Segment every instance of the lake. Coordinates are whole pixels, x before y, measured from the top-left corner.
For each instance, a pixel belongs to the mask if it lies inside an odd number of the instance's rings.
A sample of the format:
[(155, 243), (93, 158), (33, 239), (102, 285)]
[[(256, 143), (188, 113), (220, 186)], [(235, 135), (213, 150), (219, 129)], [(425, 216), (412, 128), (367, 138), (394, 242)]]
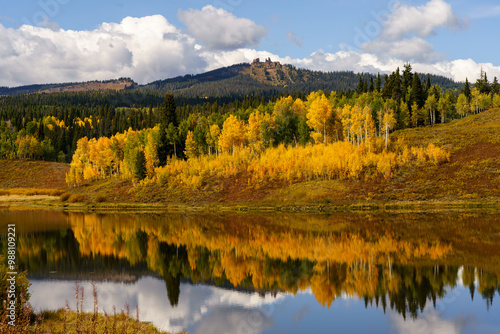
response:
[(480, 210), (435, 212), (370, 212), (321, 214), (104, 214), (12, 209), (1, 209), (0, 217), (2, 231), (1, 248), (5, 254), (7, 224), (15, 224), (17, 235), (17, 259), (21, 269), (27, 270), (31, 284), (31, 303), (36, 310), (53, 310), (64, 308), (67, 300), (71, 309), (75, 310), (75, 286), (84, 287), (84, 310), (93, 311), (92, 283), (96, 284), (100, 312), (112, 313), (114, 306), (118, 313), (128, 305), (133, 315), (137, 306), (140, 320), (150, 322), (160, 329), (172, 332), (211, 333), (500, 333), (499, 279), (500, 275), (500, 219), (497, 211)]

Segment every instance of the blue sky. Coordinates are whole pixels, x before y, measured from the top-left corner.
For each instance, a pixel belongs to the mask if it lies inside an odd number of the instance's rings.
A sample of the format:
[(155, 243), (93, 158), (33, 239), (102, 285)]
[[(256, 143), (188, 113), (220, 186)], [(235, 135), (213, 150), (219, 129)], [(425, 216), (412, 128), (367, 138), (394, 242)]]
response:
[(327, 71), (340, 70), (352, 70), (356, 72), (388, 72), (409, 61), (417, 71), (446, 75), (457, 80), (475, 80), (481, 66), (488, 72), (490, 77), (500, 76), (500, 46), (496, 38), (500, 25), (500, 3), (492, 0), (467, 1), (463, 0), (367, 0), (305, 1), (217, 0), (209, 1), (187, 0), (146, 0), (142, 1), (122, 0), (41, 0), (11, 2), (0, 10), (0, 85), (14, 86), (23, 84), (108, 79), (127, 75), (141, 83), (189, 73), (198, 73), (215, 68), (241, 62), (249, 62), (255, 57), (268, 57), (301, 67)]

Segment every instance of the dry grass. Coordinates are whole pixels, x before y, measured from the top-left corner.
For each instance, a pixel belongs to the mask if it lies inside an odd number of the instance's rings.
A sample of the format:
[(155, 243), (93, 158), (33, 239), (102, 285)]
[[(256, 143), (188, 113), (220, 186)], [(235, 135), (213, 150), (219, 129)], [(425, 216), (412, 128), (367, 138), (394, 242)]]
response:
[(51, 196), (59, 196), (64, 193), (64, 190), (54, 189), (49, 189), (27, 188), (15, 188), (13, 189), (0, 189), (0, 196), (15, 196), (13, 195), (22, 196), (38, 196), (42, 195)]
[(64, 190), (68, 188), (65, 182), (65, 175), (69, 170), (69, 164), (41, 161), (19, 160), (0, 160), (0, 189), (28, 188), (35, 189), (57, 189)]
[(68, 202), (71, 203), (81, 203), (85, 201), (85, 197), (83, 195), (77, 194), (72, 194), (74, 195), (70, 195), (69, 199), (68, 197)]

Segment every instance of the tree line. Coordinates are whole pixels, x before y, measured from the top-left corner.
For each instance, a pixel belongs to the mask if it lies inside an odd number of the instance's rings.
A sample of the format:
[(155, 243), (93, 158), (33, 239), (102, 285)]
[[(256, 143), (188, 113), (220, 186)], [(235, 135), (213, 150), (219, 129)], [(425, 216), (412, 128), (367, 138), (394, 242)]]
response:
[[(254, 128), (268, 125), (259, 141), (249, 137), (250, 146), (260, 145), (264, 148), (321, 142), (319, 138), (323, 135), (323, 142), (345, 140), (358, 143), (374, 134), (387, 138), (390, 131), (412, 127), (445, 122), (500, 105), (499, 86), (496, 77), (491, 85), (484, 72), (473, 87), (467, 81), (460, 92), (445, 91), (438, 84), (431, 84), (431, 76), (422, 82), (419, 74), (412, 72), (411, 65), (406, 64), (402, 73), (398, 69), (385, 77), (360, 75), (356, 91), (325, 93), (316, 90), (314, 96), (325, 95), (312, 105), (315, 116), (308, 120), (307, 115), (313, 101), (310, 93), (300, 93), (269, 98), (258, 96), (249, 96), (233, 100), (202, 97), (189, 99), (177, 96), (170, 112), (165, 109), (165, 97), (153, 91), (127, 91), (123, 92), (107, 91), (26, 95), (2, 97), (0, 101), (0, 158), (28, 158), (65, 161), (70, 161), (77, 148), (78, 141), (85, 137), (90, 140), (114, 136), (118, 133), (158, 128), (155, 134), (159, 165), (165, 165), (167, 157), (172, 156), (183, 159), (189, 156), (217, 153), (221, 151), (214, 141), (215, 124), (222, 133), (224, 122), (231, 115), (241, 122), (253, 124)], [(164, 114), (172, 114), (170, 121), (161, 120)], [(239, 145), (237, 138), (234, 147)], [(325, 100), (331, 105), (326, 107)], [(147, 147), (143, 139), (142, 146)], [(360, 128), (359, 122), (364, 122)]]

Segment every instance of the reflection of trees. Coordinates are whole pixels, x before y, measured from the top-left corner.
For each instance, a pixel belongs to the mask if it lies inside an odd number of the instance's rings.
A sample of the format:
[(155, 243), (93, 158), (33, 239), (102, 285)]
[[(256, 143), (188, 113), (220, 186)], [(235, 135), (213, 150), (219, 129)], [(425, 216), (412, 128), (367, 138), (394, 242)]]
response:
[[(99, 215), (69, 214), (71, 229), (19, 237), (20, 260), (31, 269), (40, 270), (50, 266), (75, 270), (92, 267), (100, 267), (96, 271), (107, 272), (123, 268), (154, 271), (164, 278), (171, 306), (178, 305), (181, 279), (212, 284), (233, 286), (264, 291), (283, 291), (294, 293), (310, 287), (319, 303), (329, 307), (335, 299), (344, 294), (357, 297), (383, 308), (390, 307), (405, 316), (416, 317), (430, 299), (434, 304), (445, 295), (445, 287), (455, 287), (460, 267), (451, 265), (436, 265), (431, 263), (446, 263), (446, 256), (453, 248), (432, 235), (423, 233), (417, 239), (409, 232), (388, 231), (372, 222), (376, 229), (346, 228), (344, 222), (341, 226), (329, 225), (330, 230), (318, 228), (324, 222), (308, 219), (311, 228), (292, 228), (255, 221), (245, 222), (198, 216), (191, 218), (182, 217)], [(478, 291), (489, 305), (499, 287), (497, 275), (464, 265), (462, 275), (463, 284), (470, 287), (473, 299), (475, 287), (474, 282), (478, 281)], [(286, 222), (293, 227), (297, 222)]]

